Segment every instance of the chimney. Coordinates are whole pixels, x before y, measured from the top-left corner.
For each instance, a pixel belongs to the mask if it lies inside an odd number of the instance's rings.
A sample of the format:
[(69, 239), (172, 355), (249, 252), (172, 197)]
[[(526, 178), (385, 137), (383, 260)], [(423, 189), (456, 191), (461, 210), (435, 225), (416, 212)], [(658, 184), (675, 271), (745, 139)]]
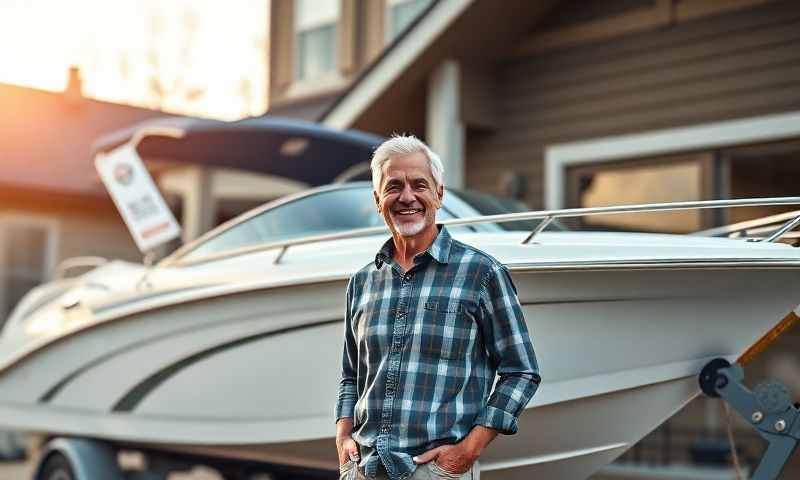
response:
[(76, 66), (70, 66), (68, 74), (68, 82), (63, 94), (67, 102), (71, 104), (77, 104), (83, 99), (82, 90), (82, 83), (80, 69)]

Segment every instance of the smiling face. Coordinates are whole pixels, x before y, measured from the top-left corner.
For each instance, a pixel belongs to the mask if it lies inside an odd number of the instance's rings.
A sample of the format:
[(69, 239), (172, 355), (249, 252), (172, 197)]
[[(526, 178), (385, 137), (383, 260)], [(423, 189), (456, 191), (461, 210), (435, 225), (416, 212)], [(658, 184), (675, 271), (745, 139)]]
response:
[(444, 189), (441, 185), (437, 187), (430, 168), (430, 164), (424, 153), (416, 152), (410, 154), (392, 157), (382, 165), (383, 175), (379, 191), (374, 192), (375, 200), (379, 211), (394, 234), (406, 237), (413, 237), (431, 228), (435, 228), (435, 218), (436, 210), (441, 207)]

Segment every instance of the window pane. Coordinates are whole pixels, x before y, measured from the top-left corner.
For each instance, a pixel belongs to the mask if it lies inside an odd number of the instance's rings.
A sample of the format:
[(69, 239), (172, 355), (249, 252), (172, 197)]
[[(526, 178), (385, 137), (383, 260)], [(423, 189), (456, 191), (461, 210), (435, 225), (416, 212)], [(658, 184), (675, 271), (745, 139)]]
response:
[(316, 78), (328, 72), (334, 71), (336, 66), (335, 58), (336, 30), (335, 24), (329, 24), (305, 31), (297, 32), (297, 55), (295, 65), (295, 76), (297, 80)]
[(12, 226), (5, 229), (5, 246), (6, 250), (5, 255), (6, 262), (5, 269), (15, 273), (24, 274), (33, 274), (40, 277), (44, 269), (44, 254), (46, 242), (46, 233), (43, 229), (34, 227)]
[(32, 288), (44, 281), (45, 261), (45, 252), (47, 240), (47, 233), (44, 228), (12, 224), (2, 226), (3, 240), (0, 244), (4, 247), (4, 252), (0, 253), (0, 259), (4, 259), (4, 264), (0, 265), (1, 284), (5, 287), (4, 297), (5, 301), (0, 313), (0, 326), (21, 298)]
[[(702, 167), (698, 158), (679, 157), (657, 162), (629, 162), (606, 166), (574, 168), (569, 171), (571, 185), (576, 192), (579, 207), (594, 207), (629, 204), (672, 202), (702, 200)], [(701, 212), (697, 210), (607, 215), (582, 217), (582, 225), (595, 229), (600, 226), (617, 230), (639, 230), (644, 231), (685, 233), (702, 229), (702, 219)]]
[(295, 31), (307, 30), (317, 27), (321, 25), (335, 23), (339, 16), (340, 0), (295, 0)]
[(422, 13), (430, 4), (431, 0), (397, 0), (388, 2), (388, 6), (386, 20), (386, 37), (387, 43), (392, 41), (398, 35)]
[(336, 30), (339, 16), (340, 0), (295, 0), (295, 53), (294, 72), (296, 80), (313, 79), (336, 69)]
[[(792, 141), (735, 148), (723, 152), (723, 156), (730, 161), (730, 194), (732, 198), (748, 198), (794, 196), (798, 194), (797, 180), (800, 176), (800, 141)], [(786, 205), (788, 206), (748, 207), (730, 209), (728, 221), (734, 223), (798, 209), (798, 205)]]
[(28, 291), (40, 284), (44, 280), (41, 278), (29, 278), (11, 275), (6, 275), (4, 280), (6, 288), (5, 297), (5, 309), (0, 320), (0, 327), (11, 313), (13, 309), (16, 305)]

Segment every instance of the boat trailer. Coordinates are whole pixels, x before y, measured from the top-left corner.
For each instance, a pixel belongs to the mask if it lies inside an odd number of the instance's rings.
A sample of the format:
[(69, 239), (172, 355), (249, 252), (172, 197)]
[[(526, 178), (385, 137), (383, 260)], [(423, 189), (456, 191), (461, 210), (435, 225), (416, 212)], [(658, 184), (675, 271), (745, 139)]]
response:
[(738, 364), (732, 364), (724, 359), (719, 358), (709, 361), (699, 374), (699, 382), (702, 392), (711, 397), (723, 399), (749, 423), (755, 428), (759, 435), (768, 442), (768, 447), (752, 476), (751, 480), (773, 480), (778, 479), (785, 466), (800, 443), (800, 404), (793, 403), (789, 391), (782, 383), (772, 380), (767, 380), (759, 384), (752, 391), (744, 385), (744, 369)]

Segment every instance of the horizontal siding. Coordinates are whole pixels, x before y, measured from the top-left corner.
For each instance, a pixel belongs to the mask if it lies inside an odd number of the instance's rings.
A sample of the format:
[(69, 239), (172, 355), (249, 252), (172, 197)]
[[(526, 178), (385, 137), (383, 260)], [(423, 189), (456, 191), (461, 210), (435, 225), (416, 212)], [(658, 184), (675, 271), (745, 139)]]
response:
[(550, 144), (796, 110), (800, 107), (800, 2), (785, 1), (678, 25), (668, 29), (631, 35), (601, 43), (510, 59), (498, 67), (500, 122), (495, 134), (471, 136), (468, 140), (468, 186), (492, 191), (497, 189), (497, 181), (504, 171), (513, 170), (527, 175), (531, 183), (527, 200), (534, 208), (542, 205), (542, 165), (544, 148)]
[[(551, 31), (560, 28), (569, 27), (589, 21), (600, 19), (608, 16), (626, 13), (638, 8), (645, 7), (651, 7), (655, 5), (655, 0), (629, 0), (599, 1), (573, 0), (564, 2), (557, 6), (547, 20), (541, 27), (541, 31)], [(580, 8), (576, 8), (579, 4)]]
[(800, 16), (792, 0), (785, 0), (781, 2), (769, 3), (762, 6), (715, 17), (708, 17), (695, 21), (691, 21), (656, 32), (648, 32), (563, 50), (550, 53), (540, 52), (533, 57), (524, 58), (519, 62), (510, 62), (507, 67), (535, 69), (543, 65), (555, 73), (569, 67), (604, 64), (619, 59), (635, 57), (643, 53), (680, 49), (680, 47), (693, 45), (701, 41), (717, 38), (723, 38), (727, 40), (738, 37), (745, 37), (752, 32), (769, 30), (794, 21)]
[[(509, 96), (501, 100), (502, 104), (511, 110), (557, 108), (598, 99), (598, 97), (625, 95), (678, 84), (691, 84), (770, 68), (797, 61), (800, 57), (800, 51), (797, 47), (800, 40), (800, 29), (795, 22), (755, 35), (733, 39), (729, 42), (714, 42), (691, 46), (684, 51), (664, 52), (657, 58), (645, 58), (641, 60), (642, 65), (632, 66), (633, 60), (618, 60), (610, 64), (602, 64), (548, 77), (544, 72), (524, 82), (518, 81), (507, 82)], [(513, 73), (505, 75), (519, 77), (523, 76)]]
[(743, 116), (795, 109), (800, 105), (800, 94), (798, 70), (796, 66), (770, 78), (762, 74), (756, 81), (738, 78), (734, 81), (722, 81), (680, 89), (663, 89), (636, 98), (628, 97), (608, 99), (606, 104), (589, 105), (578, 115), (553, 111), (537, 115), (536, 122), (532, 124), (521, 119), (508, 118), (508, 131), (505, 135), (504, 148), (527, 149), (530, 142), (553, 141), (563, 141), (677, 126), (706, 121), (713, 121)]

